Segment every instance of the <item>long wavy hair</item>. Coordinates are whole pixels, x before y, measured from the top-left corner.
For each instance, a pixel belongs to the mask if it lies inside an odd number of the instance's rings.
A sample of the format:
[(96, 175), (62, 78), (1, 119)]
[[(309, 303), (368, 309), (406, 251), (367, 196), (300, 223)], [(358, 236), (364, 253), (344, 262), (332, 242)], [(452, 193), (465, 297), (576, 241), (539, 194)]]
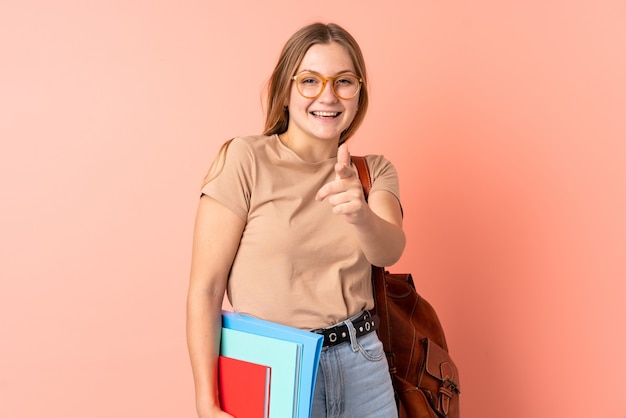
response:
[[(363, 80), (358, 99), (358, 110), (350, 126), (340, 134), (339, 144), (343, 143), (352, 136), (363, 122), (368, 106), (367, 74), (363, 55), (357, 42), (346, 30), (336, 24), (313, 23), (302, 28), (292, 35), (283, 48), (278, 61), (267, 84), (267, 97), (265, 126), (262, 134), (267, 135), (281, 134), (287, 130), (289, 122), (289, 110), (285, 105), (288, 101), (292, 79), (310, 47), (317, 44), (327, 44), (335, 42), (344, 47), (351, 58), (357, 76)], [(222, 145), (203, 182), (203, 186), (219, 175), (222, 170), (231, 139)]]

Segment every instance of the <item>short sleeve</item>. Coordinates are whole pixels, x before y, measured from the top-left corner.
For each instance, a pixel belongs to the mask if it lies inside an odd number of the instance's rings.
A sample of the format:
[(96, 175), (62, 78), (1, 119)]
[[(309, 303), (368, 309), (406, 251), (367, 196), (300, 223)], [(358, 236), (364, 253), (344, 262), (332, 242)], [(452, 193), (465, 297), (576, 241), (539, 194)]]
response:
[(400, 196), (400, 191), (398, 175), (396, 169), (391, 162), (381, 155), (367, 155), (366, 159), (372, 179), (372, 187), (370, 193), (383, 190), (393, 194), (401, 203)]
[(251, 191), (253, 190), (253, 180), (252, 175), (254, 163), (253, 153), (249, 144), (239, 138), (234, 138), (227, 147), (223, 167), (219, 174), (205, 185), (201, 190), (202, 194), (209, 196), (219, 202), (232, 211), (243, 220), (247, 219), (250, 206)]

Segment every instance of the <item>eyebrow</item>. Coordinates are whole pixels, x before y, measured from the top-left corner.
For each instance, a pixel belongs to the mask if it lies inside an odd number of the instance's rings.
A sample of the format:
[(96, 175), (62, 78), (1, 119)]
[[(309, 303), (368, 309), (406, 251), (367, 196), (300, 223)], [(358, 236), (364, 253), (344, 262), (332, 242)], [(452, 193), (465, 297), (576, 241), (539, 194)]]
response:
[[(349, 74), (357, 75), (356, 74), (356, 72), (351, 70), (343, 70), (334, 74), (335, 76), (348, 73)], [(321, 72), (310, 69), (304, 69), (300, 71), (295, 74), (299, 74), (305, 72), (310, 72), (319, 74), (323, 74)]]

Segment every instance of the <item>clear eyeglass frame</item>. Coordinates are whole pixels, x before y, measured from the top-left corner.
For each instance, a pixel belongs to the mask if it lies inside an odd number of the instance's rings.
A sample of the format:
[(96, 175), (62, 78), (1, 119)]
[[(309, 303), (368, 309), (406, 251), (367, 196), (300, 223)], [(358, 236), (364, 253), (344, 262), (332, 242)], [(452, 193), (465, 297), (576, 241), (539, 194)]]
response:
[[(358, 95), (362, 87), (363, 79), (351, 73), (346, 73), (333, 77), (326, 77), (316, 72), (311, 71), (307, 71), (293, 76), (292, 80), (296, 82), (296, 89), (301, 96), (308, 99), (314, 99), (320, 96), (324, 91), (328, 81), (332, 81), (330, 85), (335, 96), (340, 99), (345, 100), (350, 100)], [(354, 78), (354, 80), (358, 82), (355, 93), (348, 97), (341, 96), (336, 90), (335, 83), (337, 79), (345, 78), (346, 77)], [(307, 95), (302, 92), (298, 81), (308, 76), (309, 77), (313, 76), (319, 78), (322, 82), (321, 88), (317, 94), (313, 95)]]

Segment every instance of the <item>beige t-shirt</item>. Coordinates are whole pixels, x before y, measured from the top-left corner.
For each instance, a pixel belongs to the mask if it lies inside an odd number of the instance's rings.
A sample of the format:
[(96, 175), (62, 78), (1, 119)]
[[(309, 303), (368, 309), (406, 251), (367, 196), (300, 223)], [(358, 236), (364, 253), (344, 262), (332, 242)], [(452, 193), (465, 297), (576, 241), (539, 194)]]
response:
[[(236, 138), (229, 145), (223, 170), (218, 176), (203, 187), (202, 192), (224, 205), (245, 221), (246, 225), (229, 277), (227, 294), (234, 310), (275, 322), (304, 329), (314, 329), (335, 324), (365, 309), (373, 308), (370, 265), (361, 250), (353, 227), (340, 216), (333, 214), (327, 201), (317, 202), (314, 197), (321, 187), (335, 178), (334, 166), (337, 158), (315, 163), (304, 162), (274, 135)], [(371, 193), (381, 190), (389, 191), (399, 199), (399, 188), (396, 170), (391, 163), (382, 156), (366, 156), (373, 183)]]

